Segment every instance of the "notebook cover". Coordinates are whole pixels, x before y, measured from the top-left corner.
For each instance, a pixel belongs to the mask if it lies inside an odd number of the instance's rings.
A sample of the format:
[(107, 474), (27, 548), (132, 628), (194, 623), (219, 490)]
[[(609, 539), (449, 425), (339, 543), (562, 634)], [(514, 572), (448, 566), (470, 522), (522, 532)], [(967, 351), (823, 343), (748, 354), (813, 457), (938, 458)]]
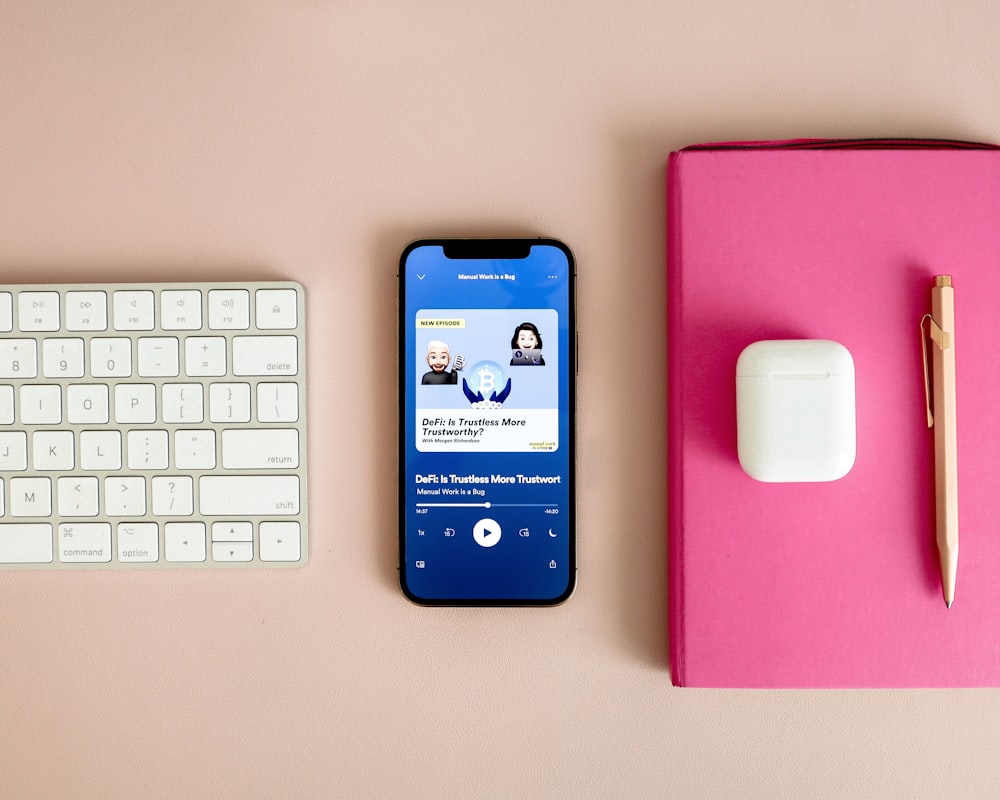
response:
[[(668, 184), (668, 461), (670, 648), (672, 680), (678, 685), (745, 687), (912, 687), (1000, 685), (1000, 151), (990, 146), (933, 142), (799, 142), (704, 146), (671, 153)], [(829, 483), (763, 484), (745, 475), (736, 459), (735, 364), (742, 349), (755, 340), (820, 337), (841, 342), (853, 354), (856, 370), (857, 460), (845, 478)], [(955, 602), (949, 611), (943, 602), (934, 527), (933, 436), (926, 423), (919, 321), (930, 308), (930, 291), (935, 274), (952, 274), (955, 291), (960, 554)]]

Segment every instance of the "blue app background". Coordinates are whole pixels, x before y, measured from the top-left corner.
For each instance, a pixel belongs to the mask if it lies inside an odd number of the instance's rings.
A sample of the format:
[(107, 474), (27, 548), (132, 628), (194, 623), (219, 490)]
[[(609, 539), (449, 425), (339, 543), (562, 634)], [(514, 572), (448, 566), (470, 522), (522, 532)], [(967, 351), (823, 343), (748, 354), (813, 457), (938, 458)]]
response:
[[(562, 248), (540, 243), (526, 259), (466, 260), (445, 258), (441, 245), (419, 246), (410, 251), (403, 267), (403, 453), (401, 521), (405, 528), (401, 560), (405, 588), (419, 600), (543, 602), (557, 600), (568, 592), (574, 570), (571, 443), (572, 367), (570, 316), (571, 266)], [(522, 322), (534, 323), (542, 340), (543, 364), (512, 364), (511, 339)], [(484, 376), (488, 388), (510, 379), (509, 393), (501, 403), (474, 404), (462, 387), (479, 388), (477, 373), (485, 370), (496, 374)], [(446, 343), (448, 366), (423, 382), (430, 370), (428, 348), (435, 343)], [(453, 370), (457, 356), (466, 357), (462, 370)], [(453, 379), (441, 373), (455, 371)]]

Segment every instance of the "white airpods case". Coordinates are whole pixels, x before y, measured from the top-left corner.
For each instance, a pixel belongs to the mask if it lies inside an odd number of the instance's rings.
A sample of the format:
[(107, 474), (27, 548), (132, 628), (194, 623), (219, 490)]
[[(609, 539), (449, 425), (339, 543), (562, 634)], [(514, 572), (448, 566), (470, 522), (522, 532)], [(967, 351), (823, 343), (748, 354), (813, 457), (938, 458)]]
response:
[(837, 480), (847, 474), (854, 465), (856, 454), (855, 370), (852, 356), (844, 346), (833, 340), (759, 340), (745, 348), (737, 361), (736, 374), (738, 455), (741, 466), (750, 477), (763, 482), (816, 482)]

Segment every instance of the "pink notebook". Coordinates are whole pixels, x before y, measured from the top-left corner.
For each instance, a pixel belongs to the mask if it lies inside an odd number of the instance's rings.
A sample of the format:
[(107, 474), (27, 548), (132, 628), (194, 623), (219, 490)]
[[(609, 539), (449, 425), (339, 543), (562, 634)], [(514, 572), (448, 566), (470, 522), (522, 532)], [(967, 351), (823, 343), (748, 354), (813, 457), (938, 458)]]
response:
[[(671, 154), (668, 191), (669, 567), (671, 672), (677, 685), (745, 687), (911, 687), (1000, 685), (1000, 149), (985, 144), (899, 141), (806, 141), (696, 146)], [(735, 366), (741, 350), (754, 340), (790, 338), (832, 339), (849, 348), (856, 368), (857, 459), (846, 477), (829, 483), (766, 484), (747, 477), (736, 458)], [(919, 324), (936, 274), (951, 274), (955, 286), (960, 547), (956, 596), (950, 611), (943, 603), (934, 528), (933, 436), (926, 423)]]

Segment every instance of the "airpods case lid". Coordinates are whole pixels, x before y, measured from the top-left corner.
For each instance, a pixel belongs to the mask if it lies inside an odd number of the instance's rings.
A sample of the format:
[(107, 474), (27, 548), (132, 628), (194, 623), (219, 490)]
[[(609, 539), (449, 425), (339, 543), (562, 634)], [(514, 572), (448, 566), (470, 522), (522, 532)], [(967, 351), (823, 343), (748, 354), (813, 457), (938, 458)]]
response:
[(853, 357), (843, 345), (829, 340), (759, 340), (745, 348), (738, 359), (736, 370), (738, 459), (743, 469), (751, 477), (762, 482), (816, 482), (837, 480), (847, 474), (854, 465), (856, 454), (855, 372)]

